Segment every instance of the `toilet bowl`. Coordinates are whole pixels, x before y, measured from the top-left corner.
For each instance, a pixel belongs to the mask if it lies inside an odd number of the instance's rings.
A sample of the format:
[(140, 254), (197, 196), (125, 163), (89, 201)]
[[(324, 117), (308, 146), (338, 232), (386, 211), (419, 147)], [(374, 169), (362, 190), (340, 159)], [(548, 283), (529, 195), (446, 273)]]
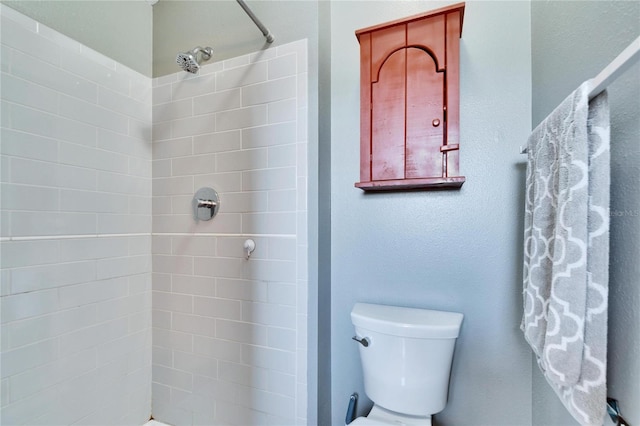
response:
[(449, 379), (455, 344), (464, 315), (457, 313), (382, 305), (357, 303), (350, 314), (356, 334), (353, 339), (358, 342), (364, 380), (365, 393), (375, 404), (368, 416), (355, 419), (350, 425), (358, 426), (365, 425), (431, 425), (431, 417), (446, 407)]

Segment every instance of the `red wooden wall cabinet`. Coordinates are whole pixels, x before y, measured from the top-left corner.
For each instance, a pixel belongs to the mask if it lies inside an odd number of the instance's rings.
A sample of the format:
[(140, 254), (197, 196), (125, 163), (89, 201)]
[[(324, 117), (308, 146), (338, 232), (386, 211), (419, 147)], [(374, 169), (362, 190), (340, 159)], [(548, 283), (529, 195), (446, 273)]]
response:
[(361, 145), (360, 180), (355, 186), (366, 191), (460, 188), (466, 179), (459, 175), (459, 40), (461, 36), (465, 3), (460, 3), (426, 13), (356, 31), (360, 46)]

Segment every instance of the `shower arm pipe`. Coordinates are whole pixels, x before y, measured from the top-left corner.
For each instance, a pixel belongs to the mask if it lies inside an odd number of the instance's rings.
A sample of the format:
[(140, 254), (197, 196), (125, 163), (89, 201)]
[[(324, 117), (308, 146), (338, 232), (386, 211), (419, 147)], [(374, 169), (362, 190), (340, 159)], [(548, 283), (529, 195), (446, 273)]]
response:
[(238, 4), (239, 4), (260, 30), (265, 37), (267, 42), (271, 44), (274, 40), (274, 36), (271, 33), (262, 23), (256, 16), (253, 12), (245, 2), (244, 0), (236, 0)]

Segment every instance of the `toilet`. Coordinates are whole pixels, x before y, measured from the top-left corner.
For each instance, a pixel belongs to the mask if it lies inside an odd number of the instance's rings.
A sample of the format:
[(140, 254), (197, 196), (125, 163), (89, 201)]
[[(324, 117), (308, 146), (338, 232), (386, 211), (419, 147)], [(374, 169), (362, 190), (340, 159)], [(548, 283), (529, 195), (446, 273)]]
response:
[(363, 372), (365, 393), (375, 403), (368, 416), (355, 419), (350, 425), (358, 426), (369, 425), (431, 425), (431, 417), (445, 408), (447, 401), (449, 379), (455, 343), (464, 317), (459, 313), (362, 303), (357, 303), (350, 314), (356, 335), (352, 338), (358, 343)]

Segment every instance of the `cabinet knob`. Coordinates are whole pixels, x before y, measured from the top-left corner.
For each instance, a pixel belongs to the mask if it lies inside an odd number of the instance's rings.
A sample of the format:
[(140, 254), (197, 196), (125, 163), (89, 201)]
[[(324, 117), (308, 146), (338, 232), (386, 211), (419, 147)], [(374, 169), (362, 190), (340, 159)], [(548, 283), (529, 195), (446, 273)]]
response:
[(436, 119), (433, 119), (432, 123), (433, 127), (438, 127), (440, 125), (440, 121), (437, 117)]

